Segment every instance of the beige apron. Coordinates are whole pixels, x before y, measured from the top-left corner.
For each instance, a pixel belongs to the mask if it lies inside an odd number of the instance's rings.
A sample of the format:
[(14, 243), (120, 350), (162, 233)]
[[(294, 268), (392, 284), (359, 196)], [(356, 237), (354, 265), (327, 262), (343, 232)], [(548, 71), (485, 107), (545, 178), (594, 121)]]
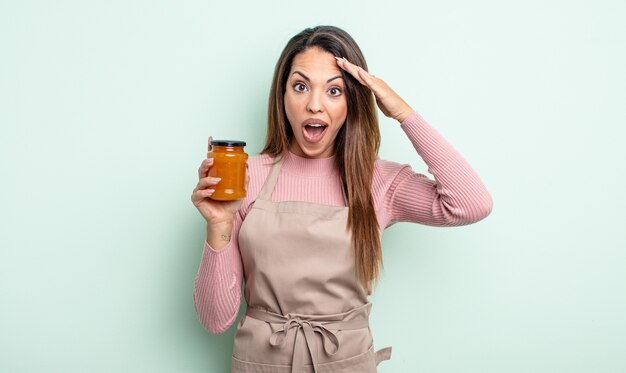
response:
[(374, 373), (379, 362), (390, 358), (391, 347), (374, 352), (372, 336), (368, 322), (371, 305), (367, 299), (367, 292), (356, 279), (350, 231), (346, 229), (348, 207), (324, 205), (297, 201), (272, 202), (270, 198), (282, 166), (282, 158), (273, 166), (251, 210), (245, 218), (239, 233), (239, 243), (245, 276), (244, 295), (248, 305), (246, 314), (238, 325), (235, 337), (231, 372), (285, 373), (342, 372)]

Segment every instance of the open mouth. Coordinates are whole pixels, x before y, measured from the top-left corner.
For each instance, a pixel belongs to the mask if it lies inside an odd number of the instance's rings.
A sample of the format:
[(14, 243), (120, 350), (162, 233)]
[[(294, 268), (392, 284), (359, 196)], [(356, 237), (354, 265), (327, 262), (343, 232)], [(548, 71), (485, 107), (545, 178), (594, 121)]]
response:
[(311, 124), (306, 124), (303, 128), (303, 132), (305, 140), (311, 142), (317, 142), (321, 140), (324, 135), (328, 125), (320, 123), (313, 123)]
[(326, 131), (327, 126), (323, 124), (307, 124), (304, 128), (304, 136), (307, 140), (308, 141), (314, 142), (322, 137)]

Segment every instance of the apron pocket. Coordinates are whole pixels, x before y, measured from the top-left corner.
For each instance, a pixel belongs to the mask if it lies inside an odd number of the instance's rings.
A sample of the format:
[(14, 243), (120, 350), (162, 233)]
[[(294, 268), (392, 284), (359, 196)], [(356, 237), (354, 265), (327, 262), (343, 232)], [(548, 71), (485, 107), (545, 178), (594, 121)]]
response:
[[(377, 365), (381, 360), (389, 360), (390, 348), (383, 349), (375, 352), (373, 346), (369, 350), (364, 353), (345, 359), (332, 362), (319, 364), (318, 369), (318, 373), (352, 373), (356, 372), (363, 373), (376, 373), (377, 369)], [(281, 365), (247, 362), (232, 356), (231, 373), (291, 373), (291, 365)], [(305, 365), (304, 373), (314, 373), (312, 365)]]
[(235, 358), (237, 357), (232, 356), (231, 361), (231, 373), (291, 373), (291, 365), (281, 365), (258, 363), (248, 362)]
[[(327, 363), (319, 364), (318, 367), (318, 372), (331, 373), (352, 373), (356, 372), (363, 373), (376, 373), (376, 354), (372, 345), (372, 347), (364, 353), (345, 359)], [(313, 372), (312, 367), (310, 372)]]

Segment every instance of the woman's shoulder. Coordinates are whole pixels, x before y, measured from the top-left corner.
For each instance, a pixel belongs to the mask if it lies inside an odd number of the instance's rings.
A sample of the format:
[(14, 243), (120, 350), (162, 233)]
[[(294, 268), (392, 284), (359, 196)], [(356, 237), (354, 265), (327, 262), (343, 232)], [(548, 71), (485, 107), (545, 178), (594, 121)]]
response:
[(242, 204), (242, 211), (246, 214), (254, 200), (256, 200), (258, 194), (268, 175), (274, 160), (273, 156), (266, 154), (258, 154), (249, 156), (247, 164), (248, 164), (249, 181), (247, 189), (247, 195)]
[(392, 175), (395, 175), (405, 168), (410, 167), (410, 165), (382, 159), (379, 157), (377, 157), (374, 164), (374, 174), (380, 177), (384, 177)]
[(269, 170), (274, 162), (274, 158), (270, 155), (261, 153), (249, 156), (248, 161), (248, 167), (251, 172), (262, 172), (262, 170)]
[(406, 163), (400, 163), (382, 159), (378, 157), (375, 161), (372, 184), (374, 194), (381, 197), (389, 192), (399, 176), (403, 177), (415, 174), (410, 164)]
[(274, 158), (267, 154), (259, 154), (248, 157), (248, 172), (250, 176), (250, 182), (252, 189), (260, 188), (260, 184), (265, 180), (271, 169), (271, 167), (274, 162)]

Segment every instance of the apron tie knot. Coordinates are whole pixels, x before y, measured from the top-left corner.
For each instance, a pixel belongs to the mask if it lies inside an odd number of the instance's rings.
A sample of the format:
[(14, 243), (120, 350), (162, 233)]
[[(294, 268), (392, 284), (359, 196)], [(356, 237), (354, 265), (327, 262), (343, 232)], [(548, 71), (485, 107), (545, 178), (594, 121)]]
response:
[(287, 334), (291, 329), (296, 329), (296, 333), (302, 330), (308, 346), (314, 345), (312, 337), (313, 337), (314, 333), (319, 333), (322, 337), (323, 344), (325, 352), (329, 355), (333, 355), (338, 351), (340, 343), (335, 331), (333, 331), (325, 327), (324, 323), (299, 319), (299, 316), (294, 318), (290, 318), (283, 324), (282, 328), (273, 333), (270, 337), (270, 345), (277, 347), (282, 347), (285, 345)]
[(348, 320), (342, 320), (316, 321), (302, 318), (301, 316), (294, 316), (290, 315), (286, 316), (258, 309), (249, 308), (246, 313), (247, 316), (273, 324), (278, 324), (283, 326), (279, 329), (270, 335), (269, 342), (273, 347), (283, 348), (286, 343), (288, 332), (295, 328), (295, 336), (293, 350), (292, 369), (292, 373), (300, 373), (304, 367), (305, 345), (313, 365), (314, 372), (317, 373), (318, 369), (318, 349), (315, 340), (315, 333), (319, 333), (322, 338), (322, 342), (324, 350), (330, 356), (334, 355), (339, 349), (340, 343), (336, 333), (340, 330), (357, 329), (368, 327), (368, 322), (367, 318), (363, 318)]

